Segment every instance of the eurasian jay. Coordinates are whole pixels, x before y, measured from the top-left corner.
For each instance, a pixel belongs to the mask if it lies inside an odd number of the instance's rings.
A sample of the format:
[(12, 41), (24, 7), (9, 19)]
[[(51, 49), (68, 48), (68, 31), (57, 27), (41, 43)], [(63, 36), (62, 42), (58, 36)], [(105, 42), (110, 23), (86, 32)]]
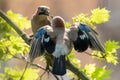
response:
[(54, 73), (52, 74), (60, 75), (64, 75), (66, 72), (65, 56), (69, 54), (72, 49), (72, 43), (69, 38), (68, 35), (69, 30), (66, 29), (64, 23), (64, 19), (59, 16), (54, 16), (56, 17), (53, 17), (51, 24), (51, 26), (47, 25), (39, 28), (37, 32), (34, 37), (34, 39), (31, 45), (29, 56), (30, 57), (30, 61), (32, 61), (37, 57), (41, 55), (46, 51), (48, 53), (53, 53), (52, 55), (54, 56), (54, 60), (52, 72)]
[(35, 34), (39, 28), (45, 26), (46, 25), (50, 25), (51, 23), (48, 16), (49, 16), (49, 10), (50, 8), (46, 6), (42, 6), (38, 7), (38, 8), (34, 14), (31, 20), (31, 25), (33, 34)]
[(71, 52), (72, 48), (72, 42), (68, 36), (68, 34), (69, 30), (65, 28), (65, 26), (64, 21), (65, 23), (64, 19), (58, 16), (54, 16), (56, 17), (53, 17), (52, 24), (53, 29), (54, 29), (56, 41), (55, 52), (54, 50), (53, 56), (55, 57), (53, 67), (53, 71), (52, 69), (53, 74), (60, 75), (64, 75), (66, 72), (66, 57), (65, 59), (66, 55), (67, 55)]
[(103, 46), (100, 42), (96, 36), (95, 32), (90, 28), (88, 27), (84, 24), (78, 23), (80, 24), (74, 24), (70, 29), (66, 29), (65, 26), (64, 22), (65, 22), (63, 18), (59, 16), (54, 16), (51, 22), (51, 26), (49, 25), (44, 26), (39, 28), (35, 35), (34, 36), (33, 42), (32, 42), (29, 55), (30, 56), (30, 60), (32, 61), (37, 57), (41, 55), (45, 52), (50, 53), (54, 56), (54, 61), (52, 71), (53, 74), (60, 75), (64, 75), (66, 72), (66, 56), (71, 52), (73, 45), (74, 47), (74, 49), (79, 52), (83, 52), (89, 48), (87, 47), (89, 47), (94, 50), (98, 50), (102, 52), (105, 52), (105, 50)]

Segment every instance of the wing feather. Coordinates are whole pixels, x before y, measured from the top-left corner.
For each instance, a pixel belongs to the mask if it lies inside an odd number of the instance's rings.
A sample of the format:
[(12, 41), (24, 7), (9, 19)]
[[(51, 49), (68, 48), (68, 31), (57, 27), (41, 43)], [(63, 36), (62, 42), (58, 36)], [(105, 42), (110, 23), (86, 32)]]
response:
[(98, 39), (96, 35), (97, 34), (96, 31), (95, 31), (88, 27), (84, 24), (80, 24), (79, 27), (82, 31), (86, 31), (85, 32), (88, 36), (89, 40), (89, 44), (91, 49), (100, 51), (105, 53), (105, 51), (104, 47), (100, 41)]

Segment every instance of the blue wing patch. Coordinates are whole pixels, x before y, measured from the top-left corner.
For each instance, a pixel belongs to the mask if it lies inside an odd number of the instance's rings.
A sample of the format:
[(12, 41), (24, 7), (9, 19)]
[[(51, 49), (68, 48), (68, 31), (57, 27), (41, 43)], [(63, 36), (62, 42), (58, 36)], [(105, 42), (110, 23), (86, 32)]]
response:
[(91, 49), (101, 51), (101, 52), (105, 52), (105, 50), (103, 46), (99, 40), (98, 39), (96, 35), (98, 33), (92, 29), (93, 28), (88, 27), (84, 24), (82, 24), (80, 23), (78, 27), (81, 31), (83, 31), (87, 34), (89, 41), (89, 45)]
[(42, 28), (38, 29), (38, 30), (36, 34), (35, 35), (36, 40), (38, 38), (42, 38), (43, 35), (46, 34), (47, 30), (46, 32), (45, 28)]
[(84, 24), (80, 23), (78, 27), (79, 29), (86, 32), (90, 32), (90, 29)]

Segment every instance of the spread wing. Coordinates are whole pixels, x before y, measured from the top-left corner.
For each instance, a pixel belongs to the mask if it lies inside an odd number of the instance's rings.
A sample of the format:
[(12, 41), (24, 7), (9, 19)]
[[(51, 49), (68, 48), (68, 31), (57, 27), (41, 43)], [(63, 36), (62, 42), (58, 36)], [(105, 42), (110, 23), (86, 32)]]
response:
[(74, 49), (79, 52), (85, 52), (83, 51), (87, 50), (88, 46), (89, 46), (88, 37), (84, 31), (81, 31), (79, 28), (78, 35), (77, 39), (73, 42), (74, 46)]
[(33, 61), (36, 57), (40, 56), (46, 51), (48, 53), (53, 53), (53, 52), (55, 48), (55, 44), (53, 40), (51, 38), (47, 33), (47, 32), (49, 28), (48, 27), (50, 27), (52, 26), (48, 26), (47, 25), (47, 29), (46, 27), (42, 27), (38, 29), (37, 33), (35, 35), (33, 40), (31, 44), (30, 52), (29, 53), (30, 61)]
[(99, 40), (98, 39), (96, 35), (97, 35), (97, 32), (92, 29), (89, 27), (88, 27), (84, 24), (79, 23), (81, 24), (76, 24), (72, 26), (74, 28), (70, 28), (69, 35), (69, 36), (73, 42), (74, 48), (76, 51), (81, 52), (85, 52), (83, 51), (87, 50), (88, 47), (92, 48), (91, 49), (100, 51), (105, 53), (105, 50), (103, 46)]
[(79, 52), (83, 52), (88, 48), (89, 44), (88, 37), (86, 33), (80, 29), (78, 25), (77, 24), (73, 25), (70, 29), (70, 30), (68, 34), (70, 39), (72, 40), (73, 44), (75, 50)]
[(96, 35), (96, 32), (89, 27), (84, 24), (79, 24), (79, 26), (78, 26), (80, 30), (85, 32), (87, 35), (89, 39), (89, 45), (91, 49), (100, 51), (105, 53), (105, 51), (104, 47), (100, 41), (98, 39)]

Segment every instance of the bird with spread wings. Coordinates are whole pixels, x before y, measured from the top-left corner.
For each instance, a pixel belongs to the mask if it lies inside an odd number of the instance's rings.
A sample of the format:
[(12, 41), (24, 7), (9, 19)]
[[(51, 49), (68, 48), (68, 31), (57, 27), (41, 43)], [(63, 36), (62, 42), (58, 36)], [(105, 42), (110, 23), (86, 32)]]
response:
[(30, 61), (32, 61), (37, 57), (41, 55), (45, 52), (54, 56), (54, 61), (52, 71), (53, 74), (58, 75), (64, 75), (66, 72), (66, 56), (71, 52), (72, 48), (79, 52), (83, 52), (87, 50), (89, 48), (94, 49), (92, 50), (97, 50), (102, 52), (105, 53), (105, 50), (103, 46), (98, 39), (94, 30), (89, 27), (85, 24), (79, 23), (72, 25), (69, 29), (65, 28), (65, 22), (63, 18), (59, 16), (54, 16), (51, 21), (51, 25), (48, 24), (43, 26), (38, 26), (39, 28), (35, 34), (31, 44), (30, 52), (29, 53)]

